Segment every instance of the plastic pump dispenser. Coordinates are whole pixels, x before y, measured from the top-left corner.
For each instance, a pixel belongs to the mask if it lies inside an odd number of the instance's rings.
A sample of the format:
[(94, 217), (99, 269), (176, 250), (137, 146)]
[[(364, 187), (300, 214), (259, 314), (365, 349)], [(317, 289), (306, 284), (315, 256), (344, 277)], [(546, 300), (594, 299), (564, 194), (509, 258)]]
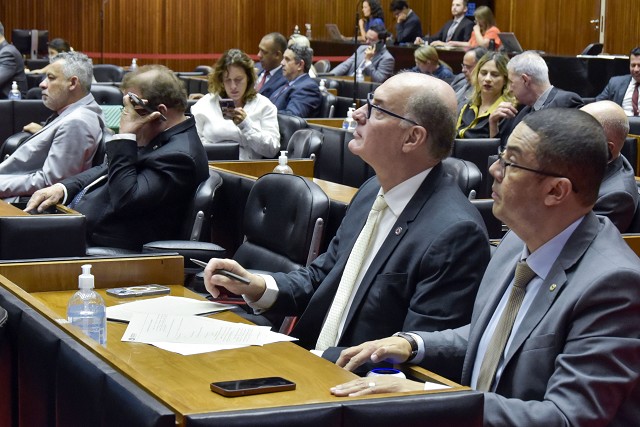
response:
[(68, 321), (82, 330), (88, 336), (102, 345), (106, 345), (106, 307), (103, 299), (99, 294), (94, 291), (94, 277), (91, 273), (91, 264), (81, 265), (82, 273), (79, 277), (79, 290), (70, 298), (67, 308)]
[(17, 82), (13, 81), (11, 88), (11, 90), (8, 96), (8, 99), (15, 100), (20, 100), (21, 98), (21, 94), (18, 88)]
[(277, 173), (288, 174), (293, 174), (293, 172), (291, 168), (287, 163), (288, 160), (286, 155), (288, 151), (281, 151), (281, 154), (278, 159), (279, 163), (274, 169), (273, 172)]

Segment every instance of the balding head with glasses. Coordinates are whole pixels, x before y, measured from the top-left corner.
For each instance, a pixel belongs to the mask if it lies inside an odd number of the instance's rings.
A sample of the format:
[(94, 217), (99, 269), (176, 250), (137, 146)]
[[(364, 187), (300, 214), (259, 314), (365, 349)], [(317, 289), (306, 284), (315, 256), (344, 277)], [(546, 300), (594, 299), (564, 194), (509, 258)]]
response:
[(353, 140), (349, 142), (349, 150), (359, 156), (375, 170), (383, 189), (387, 191), (399, 183), (437, 164), (450, 153), (454, 137), (456, 104), (455, 94), (449, 85), (439, 79), (415, 73), (401, 73), (391, 78), (368, 95), (367, 103), (357, 110), (353, 116), (357, 124)]

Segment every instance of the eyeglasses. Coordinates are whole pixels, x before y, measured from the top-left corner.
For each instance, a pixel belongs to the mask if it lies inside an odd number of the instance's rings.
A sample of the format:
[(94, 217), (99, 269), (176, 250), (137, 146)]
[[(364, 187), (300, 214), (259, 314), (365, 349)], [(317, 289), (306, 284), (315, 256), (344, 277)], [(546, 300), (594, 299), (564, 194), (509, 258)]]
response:
[(408, 122), (414, 124), (412, 125), (421, 126), (421, 125), (414, 121), (392, 112), (372, 103), (375, 94), (369, 93), (367, 96), (367, 120), (371, 118), (372, 109), (376, 109), (386, 114), (391, 116)]
[(572, 185), (572, 190), (577, 193), (578, 189), (577, 188), (571, 179), (559, 174), (531, 168), (519, 165), (515, 163), (505, 160), (504, 157), (505, 151), (501, 151), (498, 155), (498, 164), (500, 168), (500, 172), (502, 177), (506, 177), (506, 168), (511, 167), (520, 169), (539, 174), (546, 176), (561, 178), (565, 178), (569, 180)]

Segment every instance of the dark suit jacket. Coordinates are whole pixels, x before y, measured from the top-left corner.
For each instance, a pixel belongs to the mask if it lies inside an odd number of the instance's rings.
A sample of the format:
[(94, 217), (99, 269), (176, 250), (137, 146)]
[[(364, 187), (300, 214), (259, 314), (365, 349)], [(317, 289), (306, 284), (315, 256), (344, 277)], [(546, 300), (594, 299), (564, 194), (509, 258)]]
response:
[[(608, 219), (589, 213), (568, 240), (543, 283), (514, 337), (505, 358), (505, 366), (494, 393), (484, 393), (484, 426), (541, 426), (572, 425), (625, 426), (636, 425), (640, 417), (640, 372), (638, 368), (640, 361), (640, 262)], [(513, 275), (515, 265), (524, 247), (523, 241), (511, 231), (505, 236), (492, 257), (479, 289), (470, 325), (459, 329), (420, 335), (425, 340), (426, 358), (445, 358), (451, 362), (463, 360), (462, 384), (469, 385), (480, 339)]]
[[(584, 104), (582, 99), (578, 94), (553, 87), (542, 108), (581, 108)], [(523, 120), (526, 115), (533, 111), (533, 106), (524, 106), (515, 117), (501, 122), (499, 126), (499, 132), (496, 137), (500, 138), (502, 147), (506, 146), (507, 141), (514, 128)]]
[(593, 210), (597, 215), (607, 216), (622, 233), (626, 232), (633, 218), (638, 202), (638, 187), (635, 180), (635, 175), (632, 167), (624, 156), (620, 155), (617, 159), (608, 164), (606, 172), (600, 187), (597, 200)]
[(158, 135), (145, 147), (138, 149), (134, 140), (111, 140), (106, 143), (107, 162), (62, 181), (68, 192), (67, 202), (98, 177), (108, 174), (108, 181), (87, 193), (75, 208), (87, 217), (87, 238), (90, 246), (108, 246), (140, 250), (143, 243), (158, 240), (176, 239), (184, 219), (186, 207), (200, 183), (208, 178), (207, 155), (195, 129), (195, 120), (190, 118)]
[(282, 72), (281, 66), (267, 81), (261, 89), (259, 93), (268, 98), (276, 91), (281, 87), (287, 83), (287, 81)]
[(420, 18), (417, 16), (415, 12), (410, 13), (407, 18), (407, 19), (401, 23), (396, 24), (396, 39), (395, 44), (405, 43), (409, 43), (412, 45), (416, 38), (423, 36)]
[[(472, 302), (479, 282), (489, 258), (489, 248), (484, 224), (478, 212), (469, 202), (452, 178), (444, 174), (443, 168), (440, 164), (435, 166), (399, 217), (363, 278), (349, 311), (343, 332), (339, 340), (340, 347), (356, 345), (366, 341), (388, 336), (398, 331), (415, 329), (438, 330), (464, 324), (469, 318)], [(360, 188), (327, 251), (315, 260), (310, 266), (288, 274), (273, 274), (280, 291), (276, 302), (271, 309), (280, 314), (301, 315), (292, 335), (300, 339), (299, 344), (307, 348), (314, 348), (325, 317), (328, 312), (336, 292), (348, 257), (363, 226), (380, 187), (374, 176)], [(341, 349), (329, 348), (324, 353), (324, 357), (335, 362)]]
[(289, 87), (282, 90), (277, 90), (271, 95), (270, 99), (278, 109), (278, 113), (282, 113), (305, 118), (310, 117), (315, 117), (318, 115), (322, 98), (319, 89), (318, 83), (305, 73)]
[(606, 86), (602, 92), (596, 97), (596, 101), (605, 100), (610, 100), (622, 106), (623, 99), (631, 80), (631, 75), (624, 75), (622, 76), (615, 76), (611, 78)]
[(23, 97), (26, 95), (27, 87), (27, 83), (26, 76), (24, 72), (24, 63), (21, 55), (16, 48), (5, 40), (0, 45), (0, 99), (7, 99), (13, 82), (15, 80)]
[[(462, 20), (455, 29), (451, 40), (454, 41), (468, 42), (470, 38), (473, 31), (474, 23), (473, 21), (465, 17)], [(446, 41), (446, 37), (450, 27), (453, 23), (453, 19), (444, 24), (444, 25), (437, 33), (430, 37), (428, 37), (428, 41), (431, 42), (438, 40), (443, 42)], [(427, 41), (427, 38), (424, 40)]]

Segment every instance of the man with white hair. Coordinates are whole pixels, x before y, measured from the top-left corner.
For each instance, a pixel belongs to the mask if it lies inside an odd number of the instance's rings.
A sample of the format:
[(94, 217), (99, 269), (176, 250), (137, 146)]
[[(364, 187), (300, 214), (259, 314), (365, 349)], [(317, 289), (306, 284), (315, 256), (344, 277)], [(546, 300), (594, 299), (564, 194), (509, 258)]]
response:
[(516, 98), (519, 104), (525, 106), (519, 111), (511, 102), (502, 102), (490, 116), (490, 137), (497, 137), (501, 139), (501, 145), (505, 146), (509, 136), (517, 124), (521, 122), (524, 117), (531, 112), (553, 107), (560, 108), (580, 108), (583, 104), (582, 98), (578, 94), (559, 89), (550, 84), (547, 65), (542, 57), (537, 52), (527, 51), (512, 57), (507, 66), (510, 89)]
[(37, 190), (51, 185), (90, 168), (95, 154), (102, 137), (105, 124), (102, 111), (90, 91), (93, 74), (92, 60), (80, 52), (65, 52), (54, 57), (47, 69), (46, 77), (40, 84), (44, 105), (55, 113), (47, 121), (45, 126), (22, 143), (15, 152), (0, 164), (0, 197), (13, 201), (20, 196), (29, 196)]

